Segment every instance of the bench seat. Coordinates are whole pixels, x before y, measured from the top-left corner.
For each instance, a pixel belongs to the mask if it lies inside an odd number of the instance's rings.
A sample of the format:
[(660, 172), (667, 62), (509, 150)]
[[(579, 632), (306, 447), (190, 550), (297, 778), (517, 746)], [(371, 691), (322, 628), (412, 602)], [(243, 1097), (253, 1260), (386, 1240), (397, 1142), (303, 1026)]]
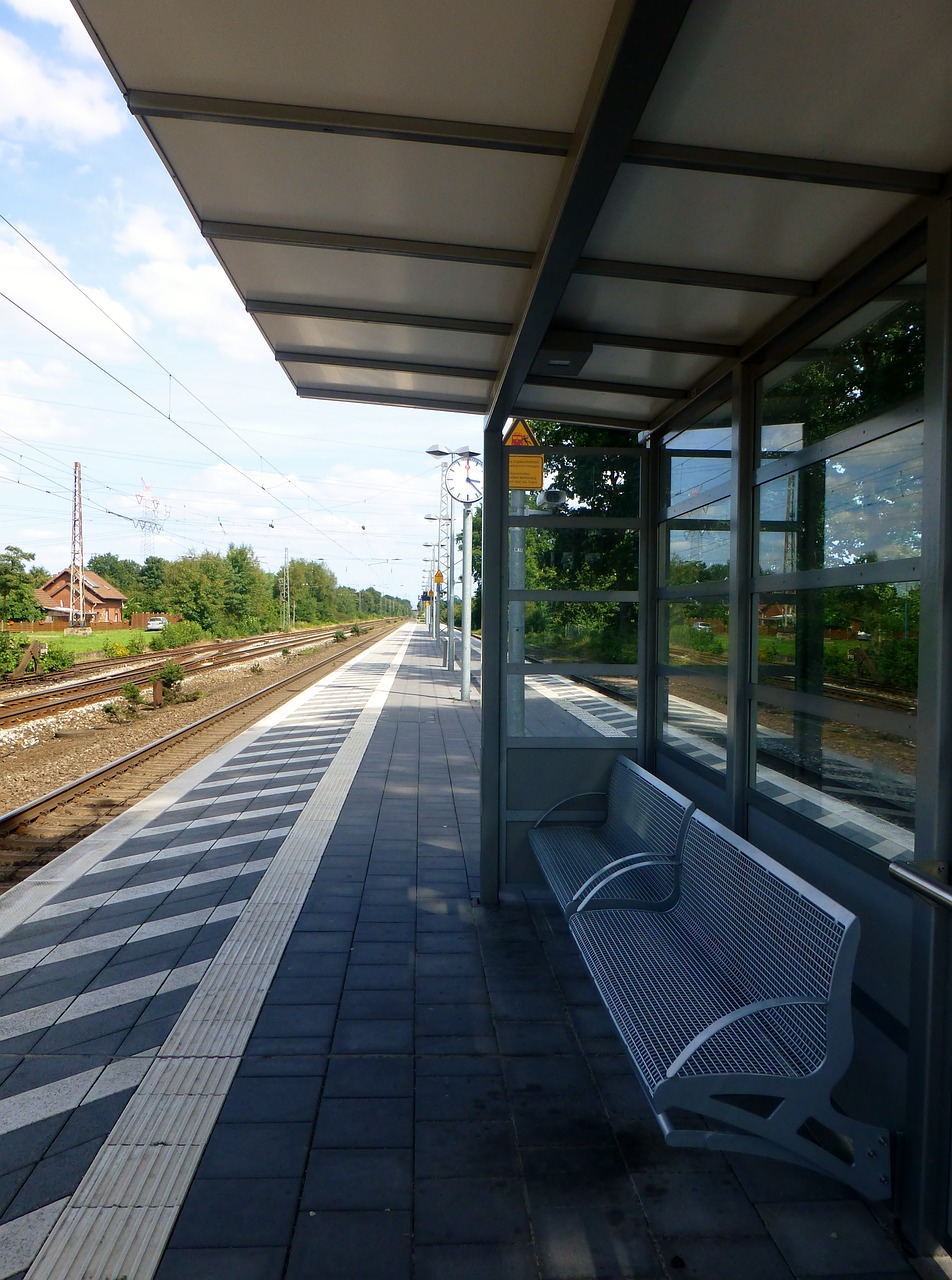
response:
[(703, 813), (695, 812), (687, 823), (675, 896), (641, 907), (600, 904), (599, 910), (582, 906), (568, 917), (569, 927), (670, 1145), (707, 1147), (784, 1158), (839, 1178), (873, 1200), (891, 1194), (888, 1131), (844, 1116), (830, 1100), (853, 1055), (851, 987), (860, 924), (850, 912)]
[[(687, 818), (694, 808), (692, 802), (626, 757), (618, 757), (614, 763), (608, 793), (585, 793), (565, 799), (542, 816), (529, 833), (529, 841), (539, 867), (564, 913), (571, 914), (583, 903), (596, 908), (620, 901), (634, 902), (670, 897), (675, 890), (678, 860)], [(608, 811), (601, 825), (554, 821), (559, 811), (592, 795), (600, 796)], [(634, 856), (649, 853), (648, 860)]]

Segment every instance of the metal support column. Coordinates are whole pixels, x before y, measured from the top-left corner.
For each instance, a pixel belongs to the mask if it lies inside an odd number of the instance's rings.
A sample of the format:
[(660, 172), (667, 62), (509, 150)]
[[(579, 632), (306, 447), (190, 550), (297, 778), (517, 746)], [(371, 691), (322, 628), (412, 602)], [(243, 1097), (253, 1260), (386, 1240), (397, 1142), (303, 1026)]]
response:
[(661, 439), (656, 437), (648, 443), (641, 459), (639, 509), (640, 516), (639, 559), (637, 737), (639, 762), (652, 771), (655, 765), (655, 748), (659, 729), (658, 722), (657, 628), (659, 571), (658, 549), (659, 529), (657, 514), (660, 503), (660, 468), (662, 456)]
[[(952, 642), (952, 205), (946, 201), (929, 218), (926, 325), (925, 416), (919, 687), (929, 693), (919, 706), (917, 756), (916, 861), (946, 863), (941, 879), (949, 880), (948, 863), (949, 832), (952, 827)], [(950, 1064), (952, 1021), (949, 998), (949, 911), (916, 896), (913, 902), (909, 1057), (904, 1174), (900, 1205), (903, 1229), (919, 1253), (931, 1253), (939, 1240), (947, 1246), (952, 1234), (952, 1206), (948, 1203), (952, 1186), (952, 1118)]]
[(727, 691), (728, 747), (726, 786), (729, 825), (742, 836), (747, 832), (747, 792), (751, 776), (751, 710), (748, 699), (751, 676), (751, 654), (754, 637), (750, 586), (753, 562), (754, 504), (753, 482), (756, 441), (756, 413), (755, 382), (749, 370), (741, 364), (734, 372), (732, 383), (732, 432), (731, 483), (732, 499), (730, 549), (728, 686)]
[(481, 701), (482, 709), (480, 902), (493, 908), (499, 903), (500, 861), (503, 846), (502, 816), (505, 812), (505, 753), (504, 672), (506, 637), (503, 625), (507, 578), (506, 561), (505, 518), (507, 495), (501, 432), (487, 429), (484, 433), (484, 496), (482, 513), (481, 582), (481, 615), (482, 637), (481, 670)]

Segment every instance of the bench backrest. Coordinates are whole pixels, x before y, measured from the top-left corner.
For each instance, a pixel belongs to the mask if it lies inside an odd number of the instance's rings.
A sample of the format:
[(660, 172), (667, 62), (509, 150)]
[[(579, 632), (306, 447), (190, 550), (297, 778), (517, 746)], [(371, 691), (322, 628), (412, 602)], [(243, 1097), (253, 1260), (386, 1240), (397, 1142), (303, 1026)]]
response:
[(834, 977), (848, 934), (855, 948), (859, 924), (852, 913), (780, 864), (703, 813), (696, 812), (689, 821), (683, 849), (680, 896), (675, 912), (752, 1002), (791, 993), (808, 998), (831, 999), (835, 994), (849, 1002), (849, 988), (834, 993)]
[(603, 830), (614, 846), (624, 853), (650, 850), (675, 853), (679, 848), (686, 817), (695, 808), (692, 802), (656, 777), (626, 757), (619, 757), (614, 764), (610, 781), (607, 818)]

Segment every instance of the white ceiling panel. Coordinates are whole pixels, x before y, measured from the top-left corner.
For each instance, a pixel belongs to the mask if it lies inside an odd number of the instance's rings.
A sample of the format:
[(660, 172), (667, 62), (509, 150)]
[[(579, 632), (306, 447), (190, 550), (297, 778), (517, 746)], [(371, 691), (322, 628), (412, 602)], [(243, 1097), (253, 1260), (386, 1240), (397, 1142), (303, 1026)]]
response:
[(294, 364), (285, 366), (288, 375), (297, 388), (317, 385), (332, 390), (376, 391), (435, 397), (443, 396), (486, 401), (491, 384), (483, 379), (445, 378), (435, 379), (422, 374), (388, 370), (344, 368), (325, 364)]
[(587, 380), (639, 382), (678, 387), (688, 387), (719, 361), (708, 356), (666, 353), (596, 345), (580, 376)]
[(318, 350), (340, 354), (368, 355), (375, 353), (384, 358), (414, 360), (421, 362), (495, 367), (502, 354), (505, 340), (499, 337), (442, 330), (330, 320), (318, 318), (260, 315), (255, 318), (272, 348), (297, 351)]
[(200, 218), (520, 249), (534, 249), (559, 177), (562, 162), (554, 157), (331, 134), (178, 120), (154, 120), (149, 123)]
[(904, 195), (718, 174), (625, 165), (620, 169), (585, 250), (586, 256), (689, 266), (809, 280), (820, 278), (858, 242), (880, 228), (912, 198)]
[(375, 307), (454, 317), (463, 307), (467, 316), (478, 319), (510, 321), (514, 317), (519, 300), (526, 287), (526, 273), (512, 269), (430, 261), (379, 254), (348, 252), (226, 241), (216, 247), (244, 297), (316, 302), (341, 306)]
[(947, 0), (916, 0), (898, 4), (893, 0), (707, 0), (692, 6), (637, 132), (638, 138), (943, 171), (952, 166), (952, 77), (949, 72), (949, 52), (952, 47), (952, 9)]
[(574, 276), (557, 308), (556, 321), (559, 326), (736, 344), (789, 305), (789, 298), (727, 290), (583, 276)]
[(118, 3), (114, 0), (76, 0), (101, 39), (124, 88), (194, 94), (490, 123), (573, 131), (612, 6), (612, 0), (475, 0), (320, 0), (228, 0), (227, 6), (193, 0), (156, 0), (149, 4)]
[(633, 421), (648, 421), (666, 405), (667, 401), (651, 397), (595, 393), (583, 390), (526, 386), (518, 398), (515, 407), (527, 412), (526, 406), (532, 409), (545, 411), (556, 418), (560, 412), (581, 415), (588, 413), (595, 416), (629, 419)]

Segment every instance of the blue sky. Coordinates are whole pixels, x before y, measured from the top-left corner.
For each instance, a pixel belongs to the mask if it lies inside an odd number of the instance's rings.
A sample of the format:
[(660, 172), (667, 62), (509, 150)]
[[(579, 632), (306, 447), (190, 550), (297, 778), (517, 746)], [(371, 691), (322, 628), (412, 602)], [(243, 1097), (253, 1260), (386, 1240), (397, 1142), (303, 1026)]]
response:
[[(19, 544), (53, 573), (70, 561), (72, 463), (82, 463), (85, 555), (108, 551), (140, 561), (149, 553), (175, 558), (193, 549), (223, 551), (230, 542), (250, 544), (266, 569), (277, 569), (285, 555), (325, 560), (343, 584), (416, 598), (422, 583), (424, 544), (435, 527), (422, 519), (439, 505), (439, 466), (423, 453), (430, 443), (479, 446), (482, 420), (469, 416), (299, 400), (205, 244), (161, 163), (126, 106), (67, 0), (0, 0), (0, 294), (0, 545)], [(152, 534), (134, 525), (150, 507), (163, 522)]]

